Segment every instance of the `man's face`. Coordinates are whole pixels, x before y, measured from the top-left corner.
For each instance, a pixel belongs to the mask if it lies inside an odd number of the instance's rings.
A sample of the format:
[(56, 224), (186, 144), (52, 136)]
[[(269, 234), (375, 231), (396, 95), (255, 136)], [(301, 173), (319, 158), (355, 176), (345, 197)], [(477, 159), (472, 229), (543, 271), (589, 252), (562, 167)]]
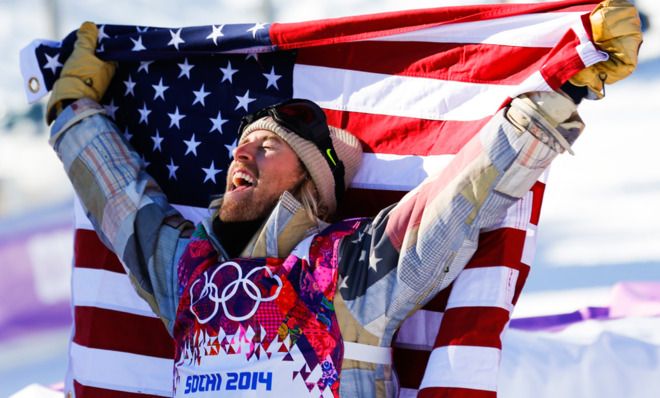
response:
[(266, 130), (256, 130), (243, 139), (234, 152), (234, 158), (229, 169), (226, 188), (219, 214), (220, 219), (225, 222), (248, 221), (265, 217), (273, 208), (284, 191), (293, 192), (304, 178), (305, 173), (298, 157), (288, 144), (282, 140), (275, 134)]

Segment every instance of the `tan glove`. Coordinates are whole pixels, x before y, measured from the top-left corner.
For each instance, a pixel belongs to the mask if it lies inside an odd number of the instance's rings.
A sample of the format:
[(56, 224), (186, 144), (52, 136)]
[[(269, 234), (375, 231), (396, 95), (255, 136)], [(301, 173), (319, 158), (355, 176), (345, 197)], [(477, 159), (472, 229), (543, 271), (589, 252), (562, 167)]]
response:
[(65, 63), (59, 77), (55, 83), (48, 103), (46, 116), (48, 125), (62, 110), (62, 100), (75, 100), (87, 97), (99, 102), (102, 98), (114, 74), (116, 66), (113, 62), (105, 62), (94, 56), (97, 43), (98, 29), (94, 23), (84, 22), (77, 32), (77, 37), (73, 51)]
[(638, 13), (634, 6), (626, 0), (606, 0), (601, 2), (591, 14), (590, 18), (594, 42), (599, 49), (609, 54), (609, 59), (593, 65), (580, 71), (569, 80), (574, 86), (585, 86), (600, 99), (604, 96), (604, 83), (612, 84), (630, 75), (637, 66), (639, 48), (642, 42), (641, 25)]

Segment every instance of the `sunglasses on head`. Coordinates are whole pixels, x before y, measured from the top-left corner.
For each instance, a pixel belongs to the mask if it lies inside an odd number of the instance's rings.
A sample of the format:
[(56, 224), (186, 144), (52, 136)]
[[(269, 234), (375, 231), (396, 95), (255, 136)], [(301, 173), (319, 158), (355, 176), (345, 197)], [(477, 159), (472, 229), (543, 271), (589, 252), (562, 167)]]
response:
[(294, 98), (277, 104), (266, 107), (254, 113), (246, 115), (242, 118), (239, 128), (239, 136), (249, 124), (269, 115), (279, 124), (302, 138), (311, 142), (317, 147), (330, 167), (335, 181), (335, 195), (338, 203), (340, 203), (344, 193), (344, 165), (337, 155), (333, 146), (325, 114), (319, 106), (310, 100)]

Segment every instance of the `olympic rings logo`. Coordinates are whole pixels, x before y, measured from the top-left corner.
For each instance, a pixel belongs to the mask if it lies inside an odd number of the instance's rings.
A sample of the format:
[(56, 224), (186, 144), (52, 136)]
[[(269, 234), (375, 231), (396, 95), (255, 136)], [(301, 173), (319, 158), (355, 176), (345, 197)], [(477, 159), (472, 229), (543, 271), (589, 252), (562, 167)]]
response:
[[(222, 264), (214, 270), (210, 276), (204, 271), (204, 284), (198, 297), (195, 297), (194, 290), (195, 286), (203, 282), (199, 279), (195, 280), (189, 290), (191, 299), (190, 310), (197, 319), (200, 324), (204, 324), (210, 321), (217, 313), (221, 304), (225, 315), (229, 319), (235, 321), (243, 321), (252, 317), (257, 311), (260, 303), (273, 301), (277, 298), (283, 285), (279, 276), (273, 275), (267, 266), (261, 266), (253, 268), (244, 278), (242, 269), (237, 263), (229, 261)], [(238, 293), (239, 287), (249, 297), (254, 301), (252, 308), (247, 314), (240, 316), (232, 314), (226, 303)], [(263, 297), (261, 290), (250, 278), (255, 274), (263, 270), (265, 270), (273, 280), (275, 280), (278, 286), (276, 291), (270, 297)], [(213, 281), (216, 273), (228, 267), (233, 267), (236, 271), (238, 275), (236, 279), (227, 284), (218, 295), (219, 289)], [(195, 311), (194, 306), (204, 299), (211, 300), (214, 304), (214, 308), (211, 314), (207, 317), (203, 318)]]

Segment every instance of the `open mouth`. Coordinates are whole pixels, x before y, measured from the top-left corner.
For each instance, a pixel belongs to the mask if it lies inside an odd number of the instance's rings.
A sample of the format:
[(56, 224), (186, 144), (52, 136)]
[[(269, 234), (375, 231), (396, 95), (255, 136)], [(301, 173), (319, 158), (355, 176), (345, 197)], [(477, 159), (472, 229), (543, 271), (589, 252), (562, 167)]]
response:
[(238, 171), (233, 174), (232, 180), (232, 186), (230, 190), (235, 191), (247, 189), (253, 187), (255, 184), (255, 179), (250, 175), (242, 171)]

